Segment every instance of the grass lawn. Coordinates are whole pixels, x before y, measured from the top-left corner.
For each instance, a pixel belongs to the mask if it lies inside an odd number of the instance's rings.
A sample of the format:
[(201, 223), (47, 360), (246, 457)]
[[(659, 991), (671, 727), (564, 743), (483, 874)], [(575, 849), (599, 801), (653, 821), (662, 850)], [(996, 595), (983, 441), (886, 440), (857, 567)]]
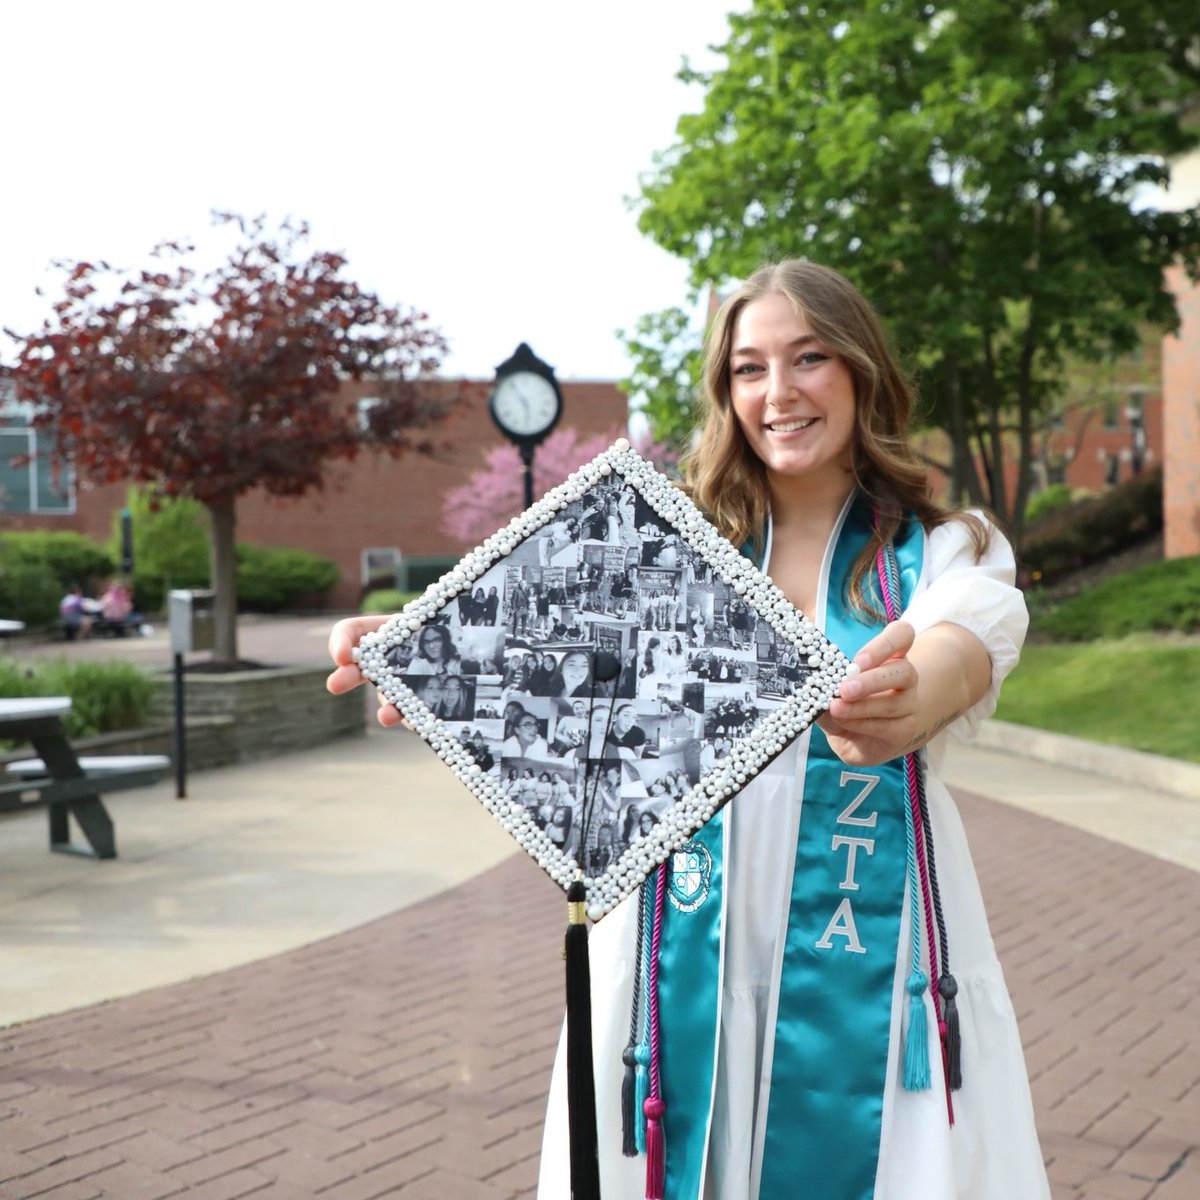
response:
[(1026, 644), (1018, 667), (1004, 684), (996, 716), (1002, 720), (1200, 763), (1200, 642), (1193, 638), (1139, 634), (1120, 639), (1068, 644)]

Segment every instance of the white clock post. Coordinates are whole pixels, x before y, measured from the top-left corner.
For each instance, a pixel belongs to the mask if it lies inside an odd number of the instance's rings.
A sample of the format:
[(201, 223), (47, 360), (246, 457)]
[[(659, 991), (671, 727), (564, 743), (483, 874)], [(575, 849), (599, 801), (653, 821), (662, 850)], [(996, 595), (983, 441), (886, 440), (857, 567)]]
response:
[(537, 357), (526, 343), (522, 342), (511, 357), (497, 367), (495, 380), (489, 398), (489, 409), (494, 422), (503, 434), (517, 446), (524, 464), (524, 508), (533, 504), (532, 466), (535, 449), (557, 424), (562, 412), (562, 394), (552, 367)]

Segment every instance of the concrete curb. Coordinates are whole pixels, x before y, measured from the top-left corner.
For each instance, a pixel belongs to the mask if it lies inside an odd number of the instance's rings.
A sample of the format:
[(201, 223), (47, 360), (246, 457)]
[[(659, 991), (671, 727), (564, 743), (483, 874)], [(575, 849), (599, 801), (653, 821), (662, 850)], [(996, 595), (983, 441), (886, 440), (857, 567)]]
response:
[(981, 724), (974, 743), (983, 748), (1020, 756), (1200, 801), (1200, 764), (1127, 749), (992, 719)]

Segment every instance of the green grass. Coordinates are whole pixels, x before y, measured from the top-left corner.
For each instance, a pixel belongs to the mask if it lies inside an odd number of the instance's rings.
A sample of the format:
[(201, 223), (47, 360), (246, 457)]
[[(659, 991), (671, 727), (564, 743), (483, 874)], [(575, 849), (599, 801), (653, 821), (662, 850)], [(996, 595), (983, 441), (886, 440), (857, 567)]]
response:
[(1187, 632), (1200, 629), (1200, 555), (1151, 563), (1109, 578), (1062, 602), (1054, 603), (1035, 593), (1029, 597), (1033, 618), (1031, 633), (1035, 638), (1057, 642), (1088, 641), (1099, 638), (1120, 638), (1143, 631), (1166, 631)]
[(1019, 666), (1005, 682), (996, 715), (1001, 720), (1200, 763), (1200, 641), (1139, 633), (1121, 639), (1069, 644), (1026, 644)]

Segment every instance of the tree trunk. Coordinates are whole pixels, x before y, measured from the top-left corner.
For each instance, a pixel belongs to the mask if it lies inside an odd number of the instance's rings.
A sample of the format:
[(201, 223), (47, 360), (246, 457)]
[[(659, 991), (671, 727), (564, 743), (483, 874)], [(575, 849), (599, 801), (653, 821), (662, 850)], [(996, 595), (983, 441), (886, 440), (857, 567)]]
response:
[(981, 506), (984, 501), (983, 493), (971, 448), (963, 401), (961, 372), (956, 358), (948, 357), (943, 361), (942, 368), (948, 415), (948, 431), (951, 441), (952, 474), (950, 491), (954, 504), (968, 503)]
[(1028, 318), (1023, 338), (1018, 375), (1018, 401), (1019, 447), (1018, 468), (1011, 526), (1014, 542), (1019, 547), (1024, 532), (1025, 508), (1029, 497), (1033, 446), (1033, 363), (1039, 332), (1037, 321), (1038, 312), (1035, 301), (1031, 301)]
[(214, 603), (214, 643), (213, 660), (218, 663), (232, 664), (238, 661), (237, 630), (236, 553), (235, 531), (236, 527), (235, 496), (230, 494), (208, 505), (210, 520), (210, 579), (215, 592)]
[(1004, 520), (1010, 519), (1007, 504), (1004, 467), (1004, 454), (998, 372), (990, 329), (982, 331), (983, 371), (981, 382), (984, 401), (986, 424), (980, 436), (982, 442), (986, 440), (987, 450), (989, 507)]

